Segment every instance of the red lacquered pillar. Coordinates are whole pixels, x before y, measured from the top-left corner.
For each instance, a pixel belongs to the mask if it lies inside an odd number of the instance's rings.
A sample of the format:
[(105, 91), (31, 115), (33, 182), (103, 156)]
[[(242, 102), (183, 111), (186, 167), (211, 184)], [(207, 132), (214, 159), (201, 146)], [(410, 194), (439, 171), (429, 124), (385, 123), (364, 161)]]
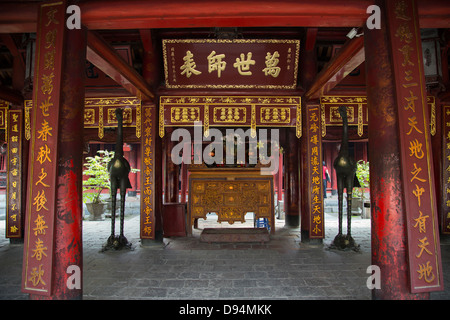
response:
[[(54, 273), (55, 271), (52, 299), (82, 299), (82, 271), (83, 267), (82, 232), (82, 189), (83, 141), (78, 134), (84, 130), (84, 93), (85, 79), (84, 70), (86, 62), (86, 29), (76, 30), (67, 30), (66, 54), (63, 69), (62, 106), (59, 119), (60, 137), (58, 143), (59, 147), (57, 197), (55, 226)], [(78, 274), (81, 279), (78, 286)], [(68, 278), (73, 275), (72, 279)]]
[[(401, 176), (400, 149), (398, 127), (397, 105), (392, 60), (390, 56), (390, 45), (386, 21), (382, 17), (381, 22), (381, 29), (364, 29), (365, 50), (366, 78), (369, 118), (369, 152), (370, 172), (371, 210), (372, 224), (371, 228), (372, 252), (372, 264), (380, 268), (381, 289), (373, 289), (372, 293), (373, 299), (422, 299), (427, 298), (429, 294), (411, 294), (408, 279), (408, 263), (406, 227), (406, 218), (404, 210), (402, 181)], [(386, 17), (384, 10), (384, 1), (376, 1), (382, 10), (381, 16)]]
[(79, 133), (83, 131), (86, 46), (86, 29), (68, 30), (65, 25), (66, 2), (61, 2), (41, 4), (39, 11), (36, 64), (34, 76), (31, 128), (30, 157), (24, 248), (23, 275), (22, 279), (23, 291), (30, 293), (30, 299), (82, 299), (82, 168), (83, 140)]

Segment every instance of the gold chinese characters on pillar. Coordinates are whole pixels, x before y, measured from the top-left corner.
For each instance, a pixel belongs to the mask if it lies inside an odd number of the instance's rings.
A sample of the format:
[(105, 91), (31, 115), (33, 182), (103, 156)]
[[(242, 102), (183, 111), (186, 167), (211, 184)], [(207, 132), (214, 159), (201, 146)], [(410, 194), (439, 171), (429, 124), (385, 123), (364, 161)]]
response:
[(431, 154), (431, 139), (422, 58), (420, 32), (418, 20), (417, 4), (411, 0), (386, 1), (387, 6), (386, 11), (389, 24), (389, 34), (392, 44), (391, 54), (393, 61), (396, 84), (397, 108), (398, 112), (402, 170), (402, 182), (405, 200), (406, 223), (408, 246), (409, 274), (412, 293), (435, 291), (443, 289), (442, 267), (441, 262), (435, 187), (434, 182), (433, 164)]
[(30, 163), (34, 164), (30, 167), (28, 179), (29, 183), (27, 198), (27, 203), (22, 284), (24, 292), (42, 295), (51, 295), (53, 272), (54, 223), (56, 211), (56, 189), (58, 154), (57, 148), (58, 142), (58, 129), (62, 76), (62, 68), (65, 28), (65, 14), (66, 6), (65, 1), (53, 2), (47, 2), (40, 5), (39, 10), (37, 29), (36, 56), (33, 90), (33, 99), (35, 106), (32, 110), (31, 123), (31, 130)]
[(150, 106), (144, 105), (142, 109), (143, 114), (141, 143), (143, 155), (142, 156), (141, 179), (141, 226), (140, 235), (141, 239), (155, 239), (155, 214), (154, 210), (155, 206), (155, 169), (154, 165), (155, 161), (155, 150), (156, 128), (155, 120), (157, 117), (156, 107), (154, 105)]
[(324, 220), (323, 209), (324, 207), (323, 200), (322, 157), (321, 120), (320, 109), (319, 105), (315, 105), (306, 107), (306, 130), (308, 131), (306, 136), (307, 140), (308, 164), (308, 172), (309, 180), (308, 184), (309, 208), (309, 235), (311, 239), (316, 238), (324, 238)]

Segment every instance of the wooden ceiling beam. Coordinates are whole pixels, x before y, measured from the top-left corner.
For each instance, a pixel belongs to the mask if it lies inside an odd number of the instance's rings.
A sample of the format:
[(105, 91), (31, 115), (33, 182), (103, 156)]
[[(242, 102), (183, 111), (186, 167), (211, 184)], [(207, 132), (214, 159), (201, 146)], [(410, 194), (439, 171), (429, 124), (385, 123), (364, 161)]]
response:
[[(366, 10), (369, 5), (373, 4), (373, 0), (307, 0), (303, 1), (281, 0), (275, 2), (267, 0), (250, 0), (246, 1), (232, 0), (193, 0), (188, 3), (183, 0), (159, 0), (147, 1), (131, 0), (127, 1), (119, 0), (83, 0), (78, 3), (81, 11), (81, 21), (89, 30), (111, 29), (185, 28), (236, 27), (348, 27), (362, 26), (368, 17)], [(9, 1), (0, 3), (0, 33), (36, 32), (37, 15), (39, 2), (33, 1)], [(418, 1), (418, 9), (421, 28), (450, 28), (450, 6), (447, 0)]]
[(141, 98), (143, 100), (153, 100), (155, 96), (151, 91), (150, 87), (140, 74), (119, 56), (115, 50), (95, 31), (88, 31), (87, 40), (87, 60), (93, 64), (102, 71), (109, 76), (134, 96)]
[(305, 97), (309, 100), (317, 99), (321, 96), (326, 94), (365, 60), (364, 49), (364, 38), (361, 36), (347, 41), (334, 57), (326, 64), (322, 70), (316, 77), (311, 86), (307, 91)]

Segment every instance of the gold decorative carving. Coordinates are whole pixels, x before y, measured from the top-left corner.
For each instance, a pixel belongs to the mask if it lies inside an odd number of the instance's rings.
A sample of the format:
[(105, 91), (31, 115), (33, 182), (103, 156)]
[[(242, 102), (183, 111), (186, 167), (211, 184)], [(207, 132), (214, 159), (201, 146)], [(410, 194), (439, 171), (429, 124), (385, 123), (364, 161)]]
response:
[(197, 167), (189, 167), (190, 174), (189, 179), (189, 209), (188, 230), (191, 230), (195, 220), (201, 218), (205, 219), (208, 212), (216, 212), (218, 215), (218, 223), (225, 222), (232, 224), (238, 221), (245, 222), (245, 214), (248, 212), (253, 212), (256, 218), (264, 217), (268, 219), (273, 231), (274, 216), (273, 211), (273, 177), (260, 175), (259, 170), (254, 168), (248, 169), (211, 169), (209, 168), (201, 169)]
[(135, 97), (112, 97), (110, 98), (86, 98), (85, 101), (85, 107), (90, 106), (109, 106), (118, 107), (119, 105), (123, 107), (128, 106), (132, 106), (139, 105), (141, 104), (141, 100)]
[(322, 133), (322, 137), (325, 137), (326, 133), (326, 126), (325, 109), (325, 105), (323, 104), (321, 104), (321, 119)]
[(320, 101), (323, 105), (323, 103), (328, 104), (326, 103), (333, 104), (356, 104), (360, 103), (365, 104), (367, 103), (367, 97), (365, 96), (321, 96)]
[(25, 100), (24, 102), (25, 114), (24, 112), (25, 118), (25, 138), (28, 140), (32, 139), (31, 138), (31, 129), (30, 112), (32, 107), (33, 101), (31, 100)]
[[(339, 112), (339, 108), (337, 105), (336, 107), (332, 106), (331, 108), (330, 106), (330, 120), (329, 118), (330, 123), (342, 123), (342, 119), (340, 116)], [(354, 107), (352, 106), (347, 106), (347, 111), (348, 121), (349, 123), (353, 123), (354, 122), (355, 112)]]
[(246, 105), (257, 104), (280, 104), (295, 105), (300, 104), (301, 98), (297, 96), (160, 96), (160, 104), (164, 105), (168, 104), (195, 105), (202, 105), (207, 104), (211, 105), (218, 104)]
[(99, 115), (98, 132), (98, 136), (101, 140), (104, 136), (104, 132), (103, 115), (103, 108), (99, 108)]
[[(269, 193), (271, 189), (270, 181), (251, 181), (241, 180), (230, 182), (223, 180), (218, 180), (213, 182), (199, 181), (192, 181), (191, 197), (196, 202), (192, 204), (191, 222), (198, 218), (202, 218), (206, 219), (207, 212), (218, 212), (218, 222), (227, 222), (231, 224), (237, 221), (245, 222), (245, 214), (248, 212), (258, 212), (255, 214), (267, 217), (271, 206), (268, 200), (270, 197)], [(266, 209), (261, 211), (261, 207)]]
[(94, 125), (95, 123), (95, 109), (89, 108), (88, 110), (87, 107), (84, 111), (84, 122), (85, 124)]
[(433, 96), (427, 96), (427, 104), (431, 105), (430, 106), (430, 132), (433, 137), (436, 133), (436, 112), (435, 97)]
[[(322, 114), (322, 137), (326, 136), (326, 126), (338, 126), (342, 124), (342, 120), (338, 111), (339, 106), (344, 105), (347, 107), (348, 120), (349, 126), (358, 125), (358, 133), (361, 137), (363, 134), (363, 126), (368, 125), (367, 98), (366, 96), (322, 96), (320, 99), (321, 110)], [(365, 114), (365, 120), (364, 117), (364, 112)]]
[(164, 124), (164, 106), (160, 104), (159, 109), (159, 135), (162, 139), (163, 138), (165, 133)]
[(246, 108), (244, 107), (214, 107), (213, 110), (213, 118), (215, 123), (245, 123), (246, 121)]
[(198, 107), (173, 107), (175, 108), (171, 108), (171, 122), (175, 124), (178, 123), (182, 123), (200, 121), (200, 108)]
[(260, 110), (260, 119), (261, 123), (269, 124), (286, 123), (290, 123), (290, 108), (288, 107), (262, 107)]
[(141, 119), (142, 107), (141, 102), (138, 107), (136, 109), (136, 137), (139, 138), (141, 137)]
[(254, 138), (256, 137), (256, 109), (255, 105), (251, 105), (251, 137)]
[(204, 136), (207, 137), (209, 136), (209, 107), (210, 106), (206, 105), (204, 107)]
[(160, 96), (160, 137), (164, 136), (164, 128), (167, 126), (192, 126), (194, 122), (203, 120), (204, 132), (204, 136), (209, 136), (209, 127), (214, 126), (250, 126), (252, 137), (256, 137), (256, 129), (257, 125), (271, 126), (281, 126), (296, 127), (299, 138), (301, 135), (301, 98), (293, 96)]
[(0, 128), (6, 129), (6, 121), (7, 113), (8, 109), (6, 108), (0, 108)]
[[(115, 108), (108, 108), (107, 111), (107, 123), (110, 124), (117, 124), (118, 122), (115, 113)], [(133, 119), (132, 118), (132, 109), (130, 108), (124, 108), (123, 111), (123, 124), (131, 124)]]
[(359, 104), (358, 105), (358, 135), (361, 137), (363, 134), (363, 107), (361, 103)]

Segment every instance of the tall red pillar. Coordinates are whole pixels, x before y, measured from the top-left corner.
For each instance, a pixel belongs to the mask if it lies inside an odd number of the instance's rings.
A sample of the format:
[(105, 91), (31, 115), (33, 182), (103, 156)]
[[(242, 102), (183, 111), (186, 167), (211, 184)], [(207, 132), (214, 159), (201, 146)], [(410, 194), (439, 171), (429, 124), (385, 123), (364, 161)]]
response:
[(86, 29), (78, 29), (67, 30), (66, 52), (63, 69), (62, 107), (59, 120), (60, 136), (58, 143), (59, 154), (58, 163), (57, 198), (57, 207), (55, 225), (55, 247), (54, 251), (55, 257), (54, 263), (55, 281), (51, 298), (56, 299), (82, 299), (82, 287), (75, 286), (77, 280), (67, 279), (80, 270), (78, 275), (82, 278), (83, 261), (82, 238), (82, 218), (83, 214), (82, 199), (82, 180), (83, 156), (83, 139), (80, 139), (79, 133), (84, 131), (84, 99), (85, 75), (84, 70), (86, 63)]
[(398, 122), (394, 98), (394, 81), (387, 39), (386, 26), (382, 19), (382, 30), (369, 30), (365, 32), (366, 72), (369, 118), (369, 159), (371, 175), (370, 181), (372, 217), (372, 264), (380, 267), (381, 275), (381, 289), (373, 289), (373, 299), (402, 299), (423, 298), (423, 295), (410, 295), (407, 277), (407, 261), (405, 223), (403, 208), (402, 188), (400, 172), (399, 142), (397, 126)]
[[(432, 232), (435, 224), (433, 216), (436, 210), (432, 208), (434, 194), (432, 176), (432, 169), (430, 148), (417, 149), (423, 145), (429, 145), (428, 124), (425, 112), (426, 106), (424, 102), (424, 76), (421, 72), (422, 64), (420, 46), (420, 35), (416, 4), (411, 0), (400, 1), (376, 1), (381, 10), (381, 29), (365, 29), (364, 33), (366, 62), (366, 79), (369, 109), (369, 157), (371, 174), (370, 178), (372, 218), (372, 264), (380, 268), (381, 289), (373, 289), (373, 298), (378, 299), (425, 299), (429, 297), (428, 291), (437, 290), (442, 280), (438, 237), (431, 237), (425, 232)], [(429, 160), (429, 164), (422, 167), (422, 162)], [(419, 249), (426, 246), (426, 255)], [(432, 260), (415, 261), (419, 258)], [(422, 222), (419, 229), (417, 221)]]
[[(142, 244), (146, 246), (162, 239), (162, 196), (163, 184), (162, 147), (162, 140), (158, 134), (158, 107), (154, 103), (146, 102), (142, 104), (142, 116), (141, 157), (141, 228), (140, 235)], [(143, 67), (142, 74), (147, 83), (151, 86), (153, 90), (157, 87), (159, 78), (158, 57), (155, 50), (150, 29), (143, 29), (139, 31), (144, 49), (143, 56)]]
[(23, 291), (30, 293), (30, 299), (81, 299), (82, 295), (82, 174), (82, 160), (83, 142), (78, 133), (83, 131), (84, 109), (84, 77), (86, 42), (86, 29), (72, 30), (67, 29), (65, 21), (66, 1), (48, 2), (40, 6), (39, 13), (33, 92), (33, 104), (31, 120), (31, 135), (24, 247), (23, 275), (22, 280)]

